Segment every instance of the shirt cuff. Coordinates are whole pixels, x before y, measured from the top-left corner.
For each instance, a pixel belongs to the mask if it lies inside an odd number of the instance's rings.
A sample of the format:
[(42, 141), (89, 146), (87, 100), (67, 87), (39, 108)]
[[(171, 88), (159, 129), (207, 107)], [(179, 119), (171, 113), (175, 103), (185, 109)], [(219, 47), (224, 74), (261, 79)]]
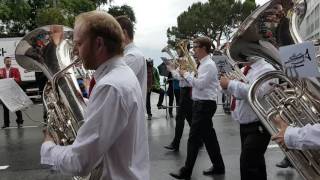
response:
[(285, 143), (289, 150), (290, 149), (297, 149), (298, 147), (297, 143), (298, 141), (297, 136), (299, 133), (300, 128), (296, 127), (288, 126), (286, 130), (284, 135), (284, 139)]
[(54, 160), (53, 158), (50, 150), (57, 145), (53, 142), (51, 141), (47, 141), (43, 143), (41, 147), (41, 153), (40, 151), (41, 157), (40, 163), (43, 164), (51, 165), (52, 166), (56, 164), (54, 164)]
[(185, 72), (183, 75), (184, 79), (185, 79), (190, 83), (191, 83), (193, 78), (193, 74), (189, 72)]
[(233, 95), (235, 90), (236, 84), (237, 82), (234, 80), (230, 80), (228, 85), (227, 90), (229, 93)]

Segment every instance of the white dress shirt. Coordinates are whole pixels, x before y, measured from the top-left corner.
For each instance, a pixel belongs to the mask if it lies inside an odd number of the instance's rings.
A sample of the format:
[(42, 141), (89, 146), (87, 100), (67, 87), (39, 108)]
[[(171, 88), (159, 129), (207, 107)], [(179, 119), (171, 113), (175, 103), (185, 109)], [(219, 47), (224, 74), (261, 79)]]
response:
[(145, 124), (143, 100), (140, 86), (138, 81), (132, 70), (127, 66), (121, 57), (114, 57), (103, 64), (95, 71), (94, 76), (96, 80), (96, 84), (93, 89), (90, 97), (85, 116), (85, 122), (81, 127), (73, 144), (66, 146), (59, 146), (50, 141), (43, 143), (41, 149), (41, 163), (52, 165), (63, 174), (75, 176), (85, 176), (102, 161), (103, 165), (103, 171), (101, 180), (149, 180), (149, 164), (148, 137)]
[(193, 89), (192, 90), (192, 99), (196, 101), (199, 100), (213, 100), (215, 101), (217, 97), (218, 90), (220, 90), (220, 86), (217, 74), (218, 72), (215, 63), (210, 57), (209, 55), (206, 56), (200, 60), (200, 64), (198, 68), (198, 74), (196, 78), (192, 73), (188, 73), (188, 72), (184, 75), (185, 79), (190, 83)]
[(301, 150), (312, 149), (320, 149), (320, 124), (316, 124), (312, 125), (311, 124), (307, 124), (306, 126), (300, 128), (298, 127), (293, 127), (289, 126), (285, 132), (284, 138), (286, 146), (290, 149), (297, 149)]
[[(238, 121), (241, 124), (246, 124), (254, 122), (259, 121), (259, 120), (256, 114), (251, 107), (248, 101), (248, 92), (251, 85), (259, 76), (265, 73), (270, 71), (275, 70), (273, 66), (268, 63), (262, 58), (258, 60), (250, 66), (251, 68), (248, 72), (246, 76), (246, 81), (247, 79), (248, 83), (241, 82), (237, 80), (230, 80), (227, 90), (229, 93), (233, 95), (236, 99), (236, 105), (234, 111), (231, 113), (234, 120)], [(265, 93), (271, 89), (271, 87), (269, 83), (264, 83), (260, 89), (259, 87), (258, 97), (262, 97)], [(244, 68), (242, 68), (243, 72)]]
[(147, 86), (147, 68), (146, 61), (143, 54), (142, 53), (134, 43), (132, 42), (125, 47), (124, 52), (124, 60), (128, 66), (132, 69), (137, 77), (140, 84), (142, 90), (142, 94), (144, 99), (146, 98)]
[(190, 85), (189, 82), (184, 78), (180, 76), (179, 72), (179, 68), (178, 68), (174, 70), (172, 70), (170, 71), (172, 75), (173, 78), (177, 80), (179, 80), (179, 87), (191, 87), (191, 83)]

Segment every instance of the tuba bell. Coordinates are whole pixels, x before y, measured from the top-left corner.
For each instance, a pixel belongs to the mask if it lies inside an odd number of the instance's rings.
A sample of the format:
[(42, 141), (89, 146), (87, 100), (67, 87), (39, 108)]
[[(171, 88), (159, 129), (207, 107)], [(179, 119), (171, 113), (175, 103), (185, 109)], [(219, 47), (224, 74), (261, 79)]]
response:
[(197, 70), (195, 62), (191, 56), (188, 49), (188, 44), (189, 44), (188, 40), (184, 39), (178, 42), (174, 48), (178, 56), (175, 56), (172, 51), (174, 51), (172, 46), (170, 45), (165, 46), (161, 51), (167, 53), (171, 58), (176, 67), (179, 67), (180, 70), (185, 70), (189, 72), (194, 72), (194, 74), (197, 74)]
[[(72, 144), (76, 138), (77, 132), (84, 121), (84, 115), (86, 104), (80, 92), (80, 88), (76, 78), (75, 65), (77, 68), (81, 67), (81, 61), (75, 54), (73, 46), (73, 29), (59, 25), (50, 25), (35, 29), (25, 36), (18, 44), (15, 51), (17, 63), (24, 68), (31, 71), (42, 71), (48, 79), (48, 81), (43, 91), (43, 102), (47, 112), (47, 119), (46, 125), (53, 138), (55, 143), (63, 146)], [(100, 173), (99, 168), (94, 170), (91, 174), (86, 177), (73, 177), (74, 180), (88, 180), (99, 179)]]
[(181, 51), (182, 54), (186, 59), (180, 63), (180, 69), (183, 69), (187, 71), (192, 72), (196, 75), (197, 74), (197, 70), (195, 62), (191, 56), (188, 49), (189, 41), (187, 39), (183, 39), (178, 42), (176, 46), (177, 46), (178, 51)]
[[(241, 25), (232, 42), (229, 49), (230, 55), (235, 61), (254, 61), (254, 59), (249, 57), (262, 57), (276, 68), (276, 71), (268, 72), (260, 76), (251, 86), (248, 95), (248, 99), (251, 106), (258, 116), (262, 123), (272, 135), (278, 133), (277, 127), (273, 124), (272, 119), (276, 116), (281, 116), (289, 124), (295, 126), (303, 126), (309, 123), (312, 124), (319, 123), (320, 103), (320, 81), (316, 78), (305, 78), (300, 80), (288, 77), (284, 72), (286, 68), (282, 67), (278, 49), (280, 46), (300, 43), (303, 41), (299, 33), (299, 26), (304, 18), (307, 5), (305, 0), (271, 0), (254, 11)], [(297, 150), (288, 150), (283, 147), (280, 147), (302, 177), (307, 180), (316, 179), (320, 179), (320, 151), (316, 150), (307, 150), (303, 151)], [(272, 79), (277, 79), (282, 83), (274, 85), (273, 89), (262, 98), (257, 97), (259, 90), (264, 83), (268, 83)]]
[(161, 51), (161, 52), (167, 53), (173, 61), (178, 58), (176, 57), (175, 56), (172, 52), (172, 47), (169, 45), (165, 46)]

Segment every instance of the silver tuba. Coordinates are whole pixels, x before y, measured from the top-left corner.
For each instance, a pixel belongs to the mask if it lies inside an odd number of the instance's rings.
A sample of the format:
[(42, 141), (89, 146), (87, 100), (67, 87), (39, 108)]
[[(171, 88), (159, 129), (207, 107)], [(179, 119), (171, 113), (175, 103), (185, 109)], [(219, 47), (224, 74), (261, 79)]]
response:
[[(273, 0), (258, 8), (244, 21), (231, 44), (230, 49), (230, 55), (236, 61), (251, 61), (255, 59), (249, 57), (262, 57), (276, 68), (276, 71), (266, 73), (261, 76), (252, 84), (248, 95), (249, 103), (258, 116), (262, 123), (272, 135), (278, 133), (278, 130), (271, 120), (276, 116), (281, 116), (289, 124), (295, 126), (303, 126), (307, 124), (319, 123), (320, 105), (320, 81), (316, 78), (294, 79), (286, 76), (284, 67), (282, 67), (278, 50), (280, 46), (293, 44), (302, 42), (302, 38), (299, 34), (299, 26), (303, 20), (306, 12), (307, 5), (305, 1), (301, 0)], [(302, 177), (307, 180), (316, 179), (320, 179), (320, 151), (314, 150), (298, 151), (300, 150), (288, 150), (283, 147), (280, 147)], [(258, 92), (264, 83), (268, 83), (270, 79), (277, 79), (282, 83), (275, 85), (273, 89), (262, 98), (258, 98)]]
[[(78, 130), (83, 122), (85, 109), (86, 105), (80, 91), (80, 89), (75, 75), (74, 66), (80, 67), (81, 63), (80, 59), (74, 54), (73, 41), (73, 29), (59, 25), (50, 25), (35, 29), (25, 36), (18, 44), (16, 50), (16, 59), (18, 64), (24, 68), (31, 71), (42, 71), (48, 79), (48, 81), (43, 91), (43, 102), (47, 112), (47, 120), (46, 124), (49, 131), (52, 135), (55, 143), (62, 145), (69, 145), (73, 143), (76, 137)], [(99, 172), (94, 171), (87, 177), (73, 177), (74, 180), (97, 179), (100, 177)]]

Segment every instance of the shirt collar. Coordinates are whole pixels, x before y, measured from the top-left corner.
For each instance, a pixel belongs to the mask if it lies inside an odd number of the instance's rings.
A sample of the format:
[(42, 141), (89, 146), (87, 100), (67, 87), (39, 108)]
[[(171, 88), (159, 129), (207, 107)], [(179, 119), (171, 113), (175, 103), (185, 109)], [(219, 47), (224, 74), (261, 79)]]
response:
[(200, 64), (201, 64), (209, 60), (210, 58), (209, 53), (208, 55), (204, 57), (200, 60)]
[(265, 63), (264, 58), (259, 58), (257, 61), (250, 65), (251, 68), (254, 69), (258, 68)]
[(132, 42), (128, 44), (124, 47), (124, 52), (128, 51), (129, 49), (135, 46), (134, 42)]
[(105, 73), (104, 74), (105, 69), (108, 73), (109, 69), (107, 68), (114, 64), (118, 63), (119, 59), (123, 56), (117, 55), (109, 59), (99, 66), (93, 74), (94, 79), (95, 77), (96, 82), (97, 82), (102, 78)]

